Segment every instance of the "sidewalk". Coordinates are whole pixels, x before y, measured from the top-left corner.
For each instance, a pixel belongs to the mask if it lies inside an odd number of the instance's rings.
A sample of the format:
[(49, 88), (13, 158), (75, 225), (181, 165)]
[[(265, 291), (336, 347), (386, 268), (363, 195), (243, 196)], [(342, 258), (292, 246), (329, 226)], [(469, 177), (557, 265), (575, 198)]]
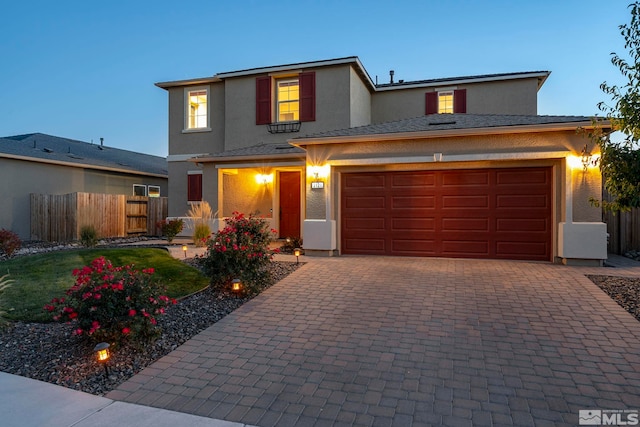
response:
[(116, 401), (44, 382), (0, 372), (0, 414), (2, 414), (2, 425), (6, 427), (65, 427), (138, 426), (169, 427), (182, 426), (205, 427), (242, 427), (247, 425), (143, 406)]

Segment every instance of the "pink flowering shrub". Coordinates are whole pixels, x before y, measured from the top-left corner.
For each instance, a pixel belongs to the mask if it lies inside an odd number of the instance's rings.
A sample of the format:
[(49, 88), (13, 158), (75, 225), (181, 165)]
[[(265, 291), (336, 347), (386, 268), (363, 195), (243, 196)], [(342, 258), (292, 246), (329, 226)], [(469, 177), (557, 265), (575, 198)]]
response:
[(164, 288), (153, 280), (154, 269), (135, 270), (132, 265), (121, 267), (114, 267), (109, 260), (99, 257), (91, 262), (91, 265), (72, 271), (77, 282), (66, 292), (67, 298), (55, 298), (43, 308), (52, 313), (55, 320), (76, 322), (77, 326), (74, 333), (80, 335), (85, 335), (96, 341), (118, 342), (125, 337), (133, 341), (151, 340), (159, 335), (156, 318), (164, 313), (166, 307), (176, 302), (163, 294)]
[(200, 260), (201, 265), (207, 275), (211, 277), (214, 286), (229, 286), (233, 279), (240, 279), (244, 286), (245, 293), (251, 294), (257, 292), (260, 286), (270, 279), (267, 267), (273, 256), (273, 252), (269, 250), (269, 244), (275, 236), (276, 230), (270, 229), (266, 220), (251, 214), (247, 216), (241, 213), (234, 212), (232, 217), (226, 219), (226, 227), (218, 232), (207, 241), (207, 251)]

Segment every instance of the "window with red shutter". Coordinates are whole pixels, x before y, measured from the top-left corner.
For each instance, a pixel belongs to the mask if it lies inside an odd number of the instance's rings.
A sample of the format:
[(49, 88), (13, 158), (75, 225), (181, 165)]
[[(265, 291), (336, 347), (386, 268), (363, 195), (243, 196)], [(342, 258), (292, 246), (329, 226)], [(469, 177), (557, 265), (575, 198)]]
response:
[(271, 123), (272, 119), (271, 108), (272, 103), (271, 96), (271, 77), (267, 76), (256, 78), (256, 124), (258, 125)]
[(438, 113), (438, 93), (436, 92), (427, 92), (425, 95), (425, 115), (435, 114)]
[(457, 89), (459, 90), (454, 90), (454, 113), (466, 113), (466, 89)]
[(202, 201), (202, 174), (188, 174), (188, 201)]
[(316, 107), (315, 92), (315, 72), (304, 72), (299, 75), (300, 93), (300, 122), (309, 121), (315, 121)]

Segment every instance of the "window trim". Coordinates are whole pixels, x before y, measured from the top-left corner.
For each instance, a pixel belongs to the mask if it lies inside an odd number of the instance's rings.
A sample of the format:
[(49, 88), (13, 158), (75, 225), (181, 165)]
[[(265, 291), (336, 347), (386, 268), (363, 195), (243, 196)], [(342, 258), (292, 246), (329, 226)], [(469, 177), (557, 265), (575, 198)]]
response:
[[(133, 184), (133, 196), (136, 196), (147, 197), (148, 193), (147, 190), (147, 186), (143, 184)], [(136, 194), (136, 188), (140, 188), (142, 189), (144, 194), (140, 195)]]
[[(452, 90), (438, 90), (437, 93), (437, 113), (440, 114), (453, 114), (455, 110), (455, 90), (451, 89)], [(450, 111), (441, 111), (441, 97), (445, 97), (443, 96), (450, 96), (451, 101), (450, 106)]]
[[(275, 79), (275, 91), (274, 95), (275, 107), (275, 123), (286, 123), (299, 122), (300, 120), (301, 99), (300, 92), (300, 80), (299, 76), (294, 76), (290, 77), (286, 77)], [(297, 100), (298, 106), (298, 119), (286, 120), (280, 120), (280, 109), (281, 103), (292, 103), (297, 101), (293, 100), (281, 101), (279, 98), (279, 89), (281, 83), (291, 83), (296, 81), (298, 88), (298, 96)]]
[[(189, 87), (185, 87), (184, 92), (184, 107), (183, 111), (184, 115), (184, 120), (182, 133), (186, 133), (203, 132), (211, 131), (210, 123), (211, 117), (211, 109), (210, 86), (191, 86)], [(189, 107), (189, 96), (191, 92), (206, 91), (206, 127), (200, 127), (190, 128), (189, 125), (190, 114)]]

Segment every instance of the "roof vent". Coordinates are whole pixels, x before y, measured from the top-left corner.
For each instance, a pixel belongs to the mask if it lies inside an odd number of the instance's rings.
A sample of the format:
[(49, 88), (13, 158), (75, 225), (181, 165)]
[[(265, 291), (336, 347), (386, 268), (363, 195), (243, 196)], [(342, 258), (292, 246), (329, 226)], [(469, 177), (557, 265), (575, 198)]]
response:
[(52, 149), (48, 148), (44, 148), (41, 150), (47, 153), (52, 153), (55, 151)]
[(447, 125), (452, 125), (456, 124), (456, 121), (449, 121), (447, 122), (436, 122), (428, 123), (428, 126), (432, 126)]
[(393, 84), (394, 82), (393, 77), (394, 79), (394, 70), (390, 70), (389, 72), (390, 76), (390, 84)]

